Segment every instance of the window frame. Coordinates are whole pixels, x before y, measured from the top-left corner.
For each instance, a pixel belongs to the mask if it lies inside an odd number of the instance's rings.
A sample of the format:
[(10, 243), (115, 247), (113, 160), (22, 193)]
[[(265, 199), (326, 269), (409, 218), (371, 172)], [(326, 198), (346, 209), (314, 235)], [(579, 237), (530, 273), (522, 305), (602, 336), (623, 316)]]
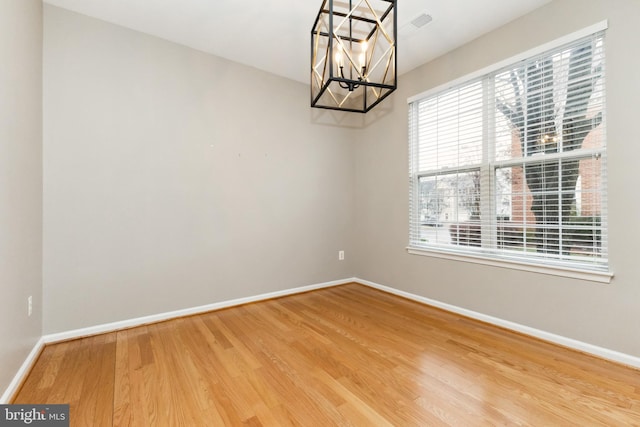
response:
[[(409, 166), (410, 192), (409, 245), (406, 249), (409, 254), (421, 255), (539, 273), (605, 283), (610, 283), (613, 275), (607, 258), (605, 267), (590, 269), (571, 265), (567, 262), (556, 264), (547, 259), (522, 256), (512, 258), (496, 252), (491, 252), (491, 242), (497, 242), (486, 229), (482, 229), (481, 235), (482, 243), (479, 248), (466, 247), (459, 249), (459, 245), (443, 246), (414, 245), (413, 238), (419, 234), (419, 222), (416, 216), (420, 191), (420, 179), (431, 176), (442, 176), (442, 170), (417, 171), (418, 153), (418, 144), (414, 142), (417, 116), (417, 111), (411, 107), (413, 103), (481, 81), (483, 92), (494, 89), (485, 83), (485, 77), (501, 69), (603, 31), (609, 27), (607, 21), (603, 21), (500, 62), (458, 79), (411, 97), (407, 101), (409, 105)], [(491, 151), (495, 149), (495, 144), (488, 142), (490, 136), (484, 135), (482, 146), (482, 159), (480, 163), (468, 164), (447, 169), (447, 173), (469, 170), (479, 170), (481, 179), (484, 184), (480, 197), (480, 212), (484, 215), (488, 214), (491, 221), (479, 222), (481, 227), (492, 227), (495, 232), (497, 219), (492, 199), (495, 195), (495, 174), (498, 169), (533, 164), (542, 160), (533, 155), (504, 160), (496, 160)], [(590, 156), (602, 160), (606, 171), (606, 144), (598, 148), (585, 148), (580, 150), (580, 156), (586, 158)], [(569, 151), (545, 156), (545, 160), (576, 159), (576, 154)], [(495, 125), (495, 120), (485, 120), (490, 125), (482, 131), (489, 135), (495, 130), (488, 128)], [(606, 200), (603, 200), (603, 226), (606, 232)], [(483, 115), (496, 114), (493, 109), (483, 106)], [(605, 105), (603, 115), (607, 114)]]

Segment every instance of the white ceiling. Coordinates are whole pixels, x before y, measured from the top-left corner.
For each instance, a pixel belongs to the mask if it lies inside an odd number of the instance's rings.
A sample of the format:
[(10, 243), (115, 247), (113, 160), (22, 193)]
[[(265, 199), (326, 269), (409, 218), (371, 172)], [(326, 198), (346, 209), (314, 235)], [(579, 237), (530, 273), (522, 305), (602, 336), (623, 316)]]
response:
[[(67, 0), (43, 0), (47, 3), (149, 34), (305, 83), (309, 81), (310, 55), (310, 34), (312, 26), (322, 0)], [(429, 61), (551, 1), (541, 0), (399, 0), (397, 7), (399, 30), (423, 12), (432, 16), (432, 21), (412, 34), (400, 36), (398, 42), (398, 70), (401, 74)]]

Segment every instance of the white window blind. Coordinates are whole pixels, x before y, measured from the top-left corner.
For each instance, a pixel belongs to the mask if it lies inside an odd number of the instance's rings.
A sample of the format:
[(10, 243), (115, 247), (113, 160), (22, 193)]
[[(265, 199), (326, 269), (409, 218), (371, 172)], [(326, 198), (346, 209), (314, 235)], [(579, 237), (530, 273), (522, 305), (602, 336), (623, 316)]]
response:
[(410, 248), (434, 250), (446, 253), (471, 255), (581, 270), (608, 271), (607, 241), (604, 31), (601, 31), (516, 62), (433, 94), (412, 100), (409, 106), (410, 199)]

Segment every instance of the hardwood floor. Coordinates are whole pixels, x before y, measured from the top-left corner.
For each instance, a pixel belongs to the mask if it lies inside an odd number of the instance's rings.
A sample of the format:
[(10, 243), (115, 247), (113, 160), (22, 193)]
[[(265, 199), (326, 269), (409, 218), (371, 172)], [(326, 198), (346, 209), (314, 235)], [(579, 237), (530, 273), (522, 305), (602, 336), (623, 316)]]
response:
[(71, 426), (327, 426), (340, 425), (367, 426), (479, 426), (492, 425), (573, 426), (640, 426), (640, 372), (356, 284), (350, 284), (47, 346), (42, 353), (13, 403), (71, 403)]

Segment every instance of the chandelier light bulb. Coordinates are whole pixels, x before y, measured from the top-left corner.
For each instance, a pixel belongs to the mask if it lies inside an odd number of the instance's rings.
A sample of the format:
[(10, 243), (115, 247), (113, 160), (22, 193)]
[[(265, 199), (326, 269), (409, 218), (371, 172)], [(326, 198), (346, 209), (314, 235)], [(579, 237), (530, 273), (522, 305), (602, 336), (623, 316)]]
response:
[(364, 52), (359, 55), (359, 64), (361, 69), (365, 67), (366, 65), (366, 55)]

